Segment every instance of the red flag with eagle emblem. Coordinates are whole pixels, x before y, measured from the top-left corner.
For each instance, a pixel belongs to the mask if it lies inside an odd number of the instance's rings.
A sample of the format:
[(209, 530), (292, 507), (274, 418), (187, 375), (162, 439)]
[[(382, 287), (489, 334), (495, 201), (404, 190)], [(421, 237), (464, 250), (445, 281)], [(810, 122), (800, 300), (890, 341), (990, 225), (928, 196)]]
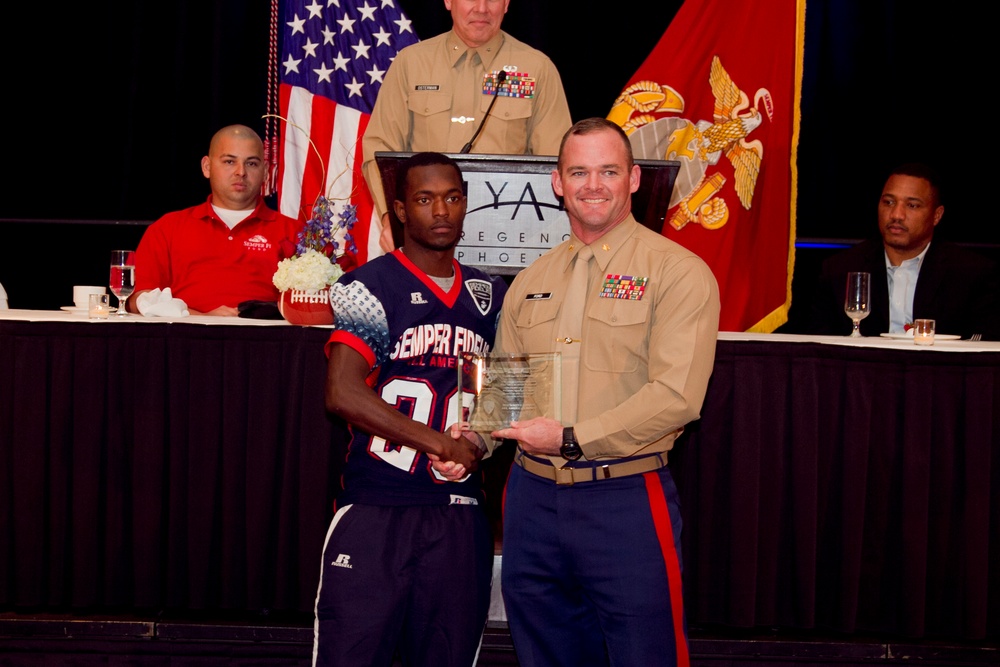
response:
[(649, 56), (628, 83), (607, 117), (626, 129), (637, 158), (675, 160), (681, 163), (662, 233), (700, 255), (713, 270), (719, 283), (722, 305), (719, 330), (770, 332), (788, 320), (794, 259), (796, 168), (805, 7), (805, 0), (686, 0)]

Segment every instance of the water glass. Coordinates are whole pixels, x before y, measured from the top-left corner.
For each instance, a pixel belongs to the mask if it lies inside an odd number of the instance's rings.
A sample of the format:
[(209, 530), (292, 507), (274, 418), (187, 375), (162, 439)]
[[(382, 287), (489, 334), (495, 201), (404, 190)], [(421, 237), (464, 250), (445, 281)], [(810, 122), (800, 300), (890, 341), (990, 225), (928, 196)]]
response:
[(134, 292), (135, 268), (134, 250), (114, 250), (111, 255), (110, 278), (110, 288), (118, 299), (117, 317), (126, 317), (127, 313), (126, 304), (127, 298)]
[(847, 276), (844, 310), (847, 315), (852, 321), (852, 331), (849, 337), (862, 337), (859, 328), (860, 322), (870, 314), (870, 274), (866, 272), (849, 272)]

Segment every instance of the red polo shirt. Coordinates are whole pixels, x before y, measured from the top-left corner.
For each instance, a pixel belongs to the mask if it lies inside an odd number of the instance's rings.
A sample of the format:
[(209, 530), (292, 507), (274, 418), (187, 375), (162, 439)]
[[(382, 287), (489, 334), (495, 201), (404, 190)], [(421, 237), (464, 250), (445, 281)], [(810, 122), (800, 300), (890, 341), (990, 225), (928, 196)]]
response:
[(253, 214), (230, 230), (213, 212), (210, 195), (206, 202), (190, 208), (166, 214), (147, 228), (136, 251), (136, 291), (170, 287), (174, 297), (182, 299), (192, 311), (206, 312), (223, 305), (234, 307), (246, 300), (278, 301), (279, 295), (272, 282), (279, 258), (279, 248), (283, 239), (294, 244), (304, 224), (268, 208), (261, 197)]

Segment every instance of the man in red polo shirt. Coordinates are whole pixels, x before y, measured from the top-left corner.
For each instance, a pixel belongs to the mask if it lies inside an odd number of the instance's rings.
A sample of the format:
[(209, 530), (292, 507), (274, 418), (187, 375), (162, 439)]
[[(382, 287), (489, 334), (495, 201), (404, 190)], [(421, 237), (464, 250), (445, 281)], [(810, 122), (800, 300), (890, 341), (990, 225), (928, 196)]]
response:
[(183, 210), (168, 213), (152, 224), (143, 235), (136, 252), (136, 291), (126, 304), (130, 311), (137, 312), (138, 295), (157, 288), (170, 288), (173, 297), (183, 300), (192, 314), (238, 316), (238, 303), (249, 300), (278, 301), (279, 294), (271, 281), (280, 259), (280, 246), (293, 247), (304, 224), (266, 207), (260, 191), (267, 170), (262, 140), (254, 130), (241, 124), (221, 128), (212, 138), (208, 155), (201, 160), (202, 173), (210, 181), (211, 193), (206, 202)]

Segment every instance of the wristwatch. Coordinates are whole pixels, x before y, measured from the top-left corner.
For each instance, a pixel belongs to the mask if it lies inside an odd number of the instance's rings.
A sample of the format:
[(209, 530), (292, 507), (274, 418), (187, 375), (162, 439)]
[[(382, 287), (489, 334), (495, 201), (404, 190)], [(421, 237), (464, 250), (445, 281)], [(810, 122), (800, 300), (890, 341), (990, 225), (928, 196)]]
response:
[(583, 453), (575, 434), (574, 427), (565, 427), (563, 430), (563, 441), (560, 450), (562, 457), (570, 461), (575, 461), (579, 459)]

